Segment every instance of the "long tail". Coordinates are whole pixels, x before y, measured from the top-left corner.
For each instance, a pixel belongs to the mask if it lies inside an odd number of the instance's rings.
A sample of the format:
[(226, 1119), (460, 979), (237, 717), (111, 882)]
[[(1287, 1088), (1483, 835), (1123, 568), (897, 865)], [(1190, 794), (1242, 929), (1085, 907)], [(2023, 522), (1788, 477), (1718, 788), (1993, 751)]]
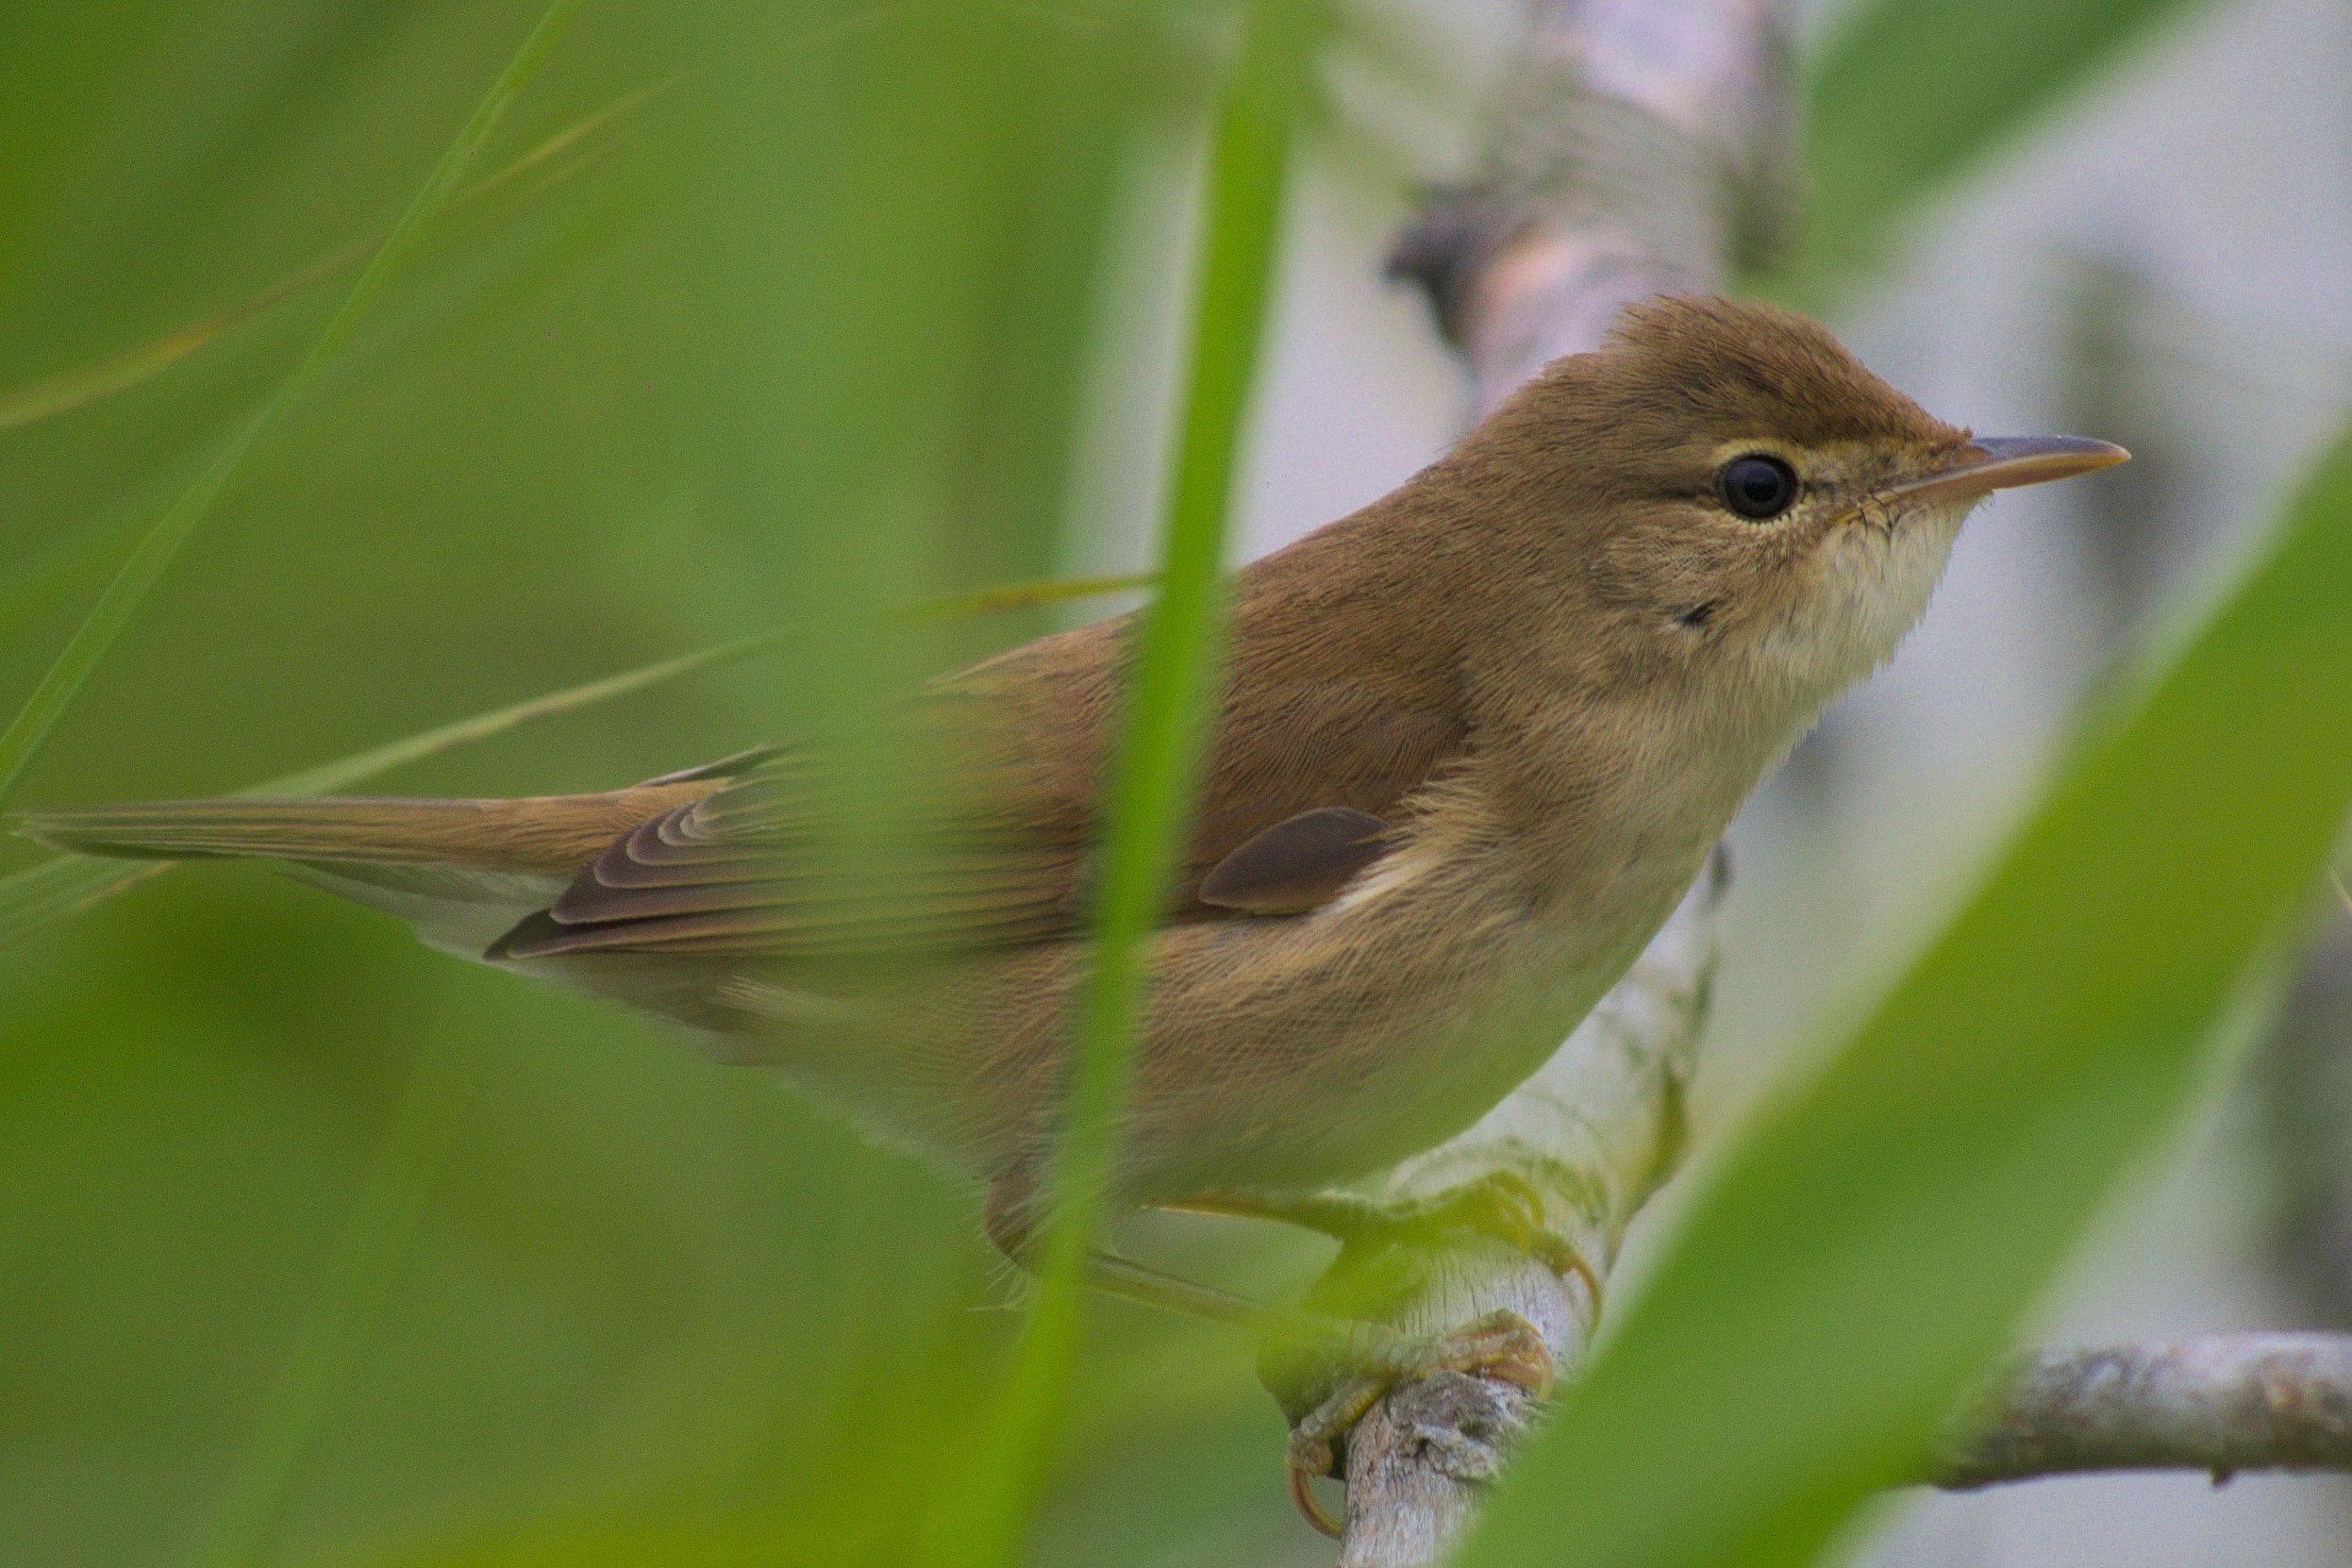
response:
[(101, 808), (26, 813), (21, 830), (53, 848), (86, 854), (140, 859), (265, 858), (290, 860), (441, 866), (480, 871), (567, 875), (595, 857), (610, 841), (657, 813), (709, 794), (718, 782), (698, 780), (646, 785), (597, 794), (496, 799), (441, 799), (406, 797), (228, 798), (133, 803)]

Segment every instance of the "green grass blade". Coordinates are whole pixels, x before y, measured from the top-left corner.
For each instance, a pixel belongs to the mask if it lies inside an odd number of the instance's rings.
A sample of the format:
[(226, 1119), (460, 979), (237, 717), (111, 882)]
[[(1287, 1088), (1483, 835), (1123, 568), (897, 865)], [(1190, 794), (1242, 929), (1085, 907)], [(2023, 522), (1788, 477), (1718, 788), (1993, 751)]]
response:
[(1215, 684), (1223, 607), (1220, 576), (1239, 441), (1261, 345), (1293, 145), (1314, 28), (1307, 12), (1276, 3), (1252, 9), (1241, 56), (1220, 97), (1211, 135), (1204, 237), (1192, 327), (1192, 363), (1162, 550), (1161, 593), (1140, 623), (1140, 645), (1105, 817), (1100, 893), (1093, 922), (1094, 966), (1080, 1004), (1038, 1291), (988, 1453), (944, 1497), (930, 1544), (935, 1560), (992, 1565), (1012, 1560), (1042, 1482), (1072, 1375), (1085, 1293), (1086, 1260), (1102, 1220), (1104, 1189), (1114, 1158), (1117, 1114), (1126, 1093), (1133, 1019), (1143, 993), (1145, 940), (1166, 900), (1186, 825)]
[(2017, 139), (2162, 18), (2180, 8), (2183, 0), (1879, 0), (1858, 8), (1835, 31), (1810, 75), (1807, 165), (1812, 187), (1790, 292), (1816, 304), (1839, 283), (1877, 262), (1905, 212)]
[[(377, 254), (387, 241), (370, 241), (323, 259), (219, 311), (100, 359), (0, 393), (0, 433), (84, 408), (154, 378), (246, 322)], [(577, 166), (577, 160), (556, 161), (685, 84), (689, 77), (679, 74), (653, 82), (571, 124), (448, 199), (452, 208), (477, 201), (535, 173), (547, 176), (532, 189)], [(846, 16), (811, 30), (776, 57), (780, 58), (849, 39), (880, 24), (919, 14), (923, 6), (885, 6)]]
[(77, 856), (59, 856), (0, 879), (0, 949), (23, 941), (110, 897), (168, 872), (176, 862), (111, 860)]
[[(785, 634), (769, 633), (670, 659), (476, 715), (273, 779), (235, 792), (258, 797), (323, 793), (346, 789), (412, 762), (506, 733), (530, 724), (657, 687), (691, 675), (782, 649)], [(0, 880), (0, 949), (171, 869), (172, 862), (142, 862), (64, 855)]]
[(20, 635), (35, 621), (60, 609), (70, 598), (100, 581), (122, 549), (125, 527), (101, 528), (91, 536), (54, 546), (0, 589), (0, 642)]
[[(241, 792), (257, 795), (293, 795), (332, 792), (454, 748), (503, 734), (528, 724), (632, 694), (698, 673), (784, 650), (792, 639), (789, 632), (768, 632), (665, 659), (496, 709), (275, 779)], [(1155, 581), (1152, 575), (1133, 574), (1078, 579), (1060, 579), (993, 587), (926, 602), (907, 610), (909, 617), (929, 620), (1000, 612), (1074, 599), (1132, 591)]]
[(1134, 573), (1078, 578), (1055, 579), (994, 586), (927, 601), (906, 611), (911, 619), (928, 621), (1027, 609), (1078, 598), (1102, 596), (1149, 589), (1160, 580), (1156, 573)]
[[(375, 255), (386, 242), (371, 241), (328, 256), (217, 312), (95, 362), (0, 393), (0, 432), (17, 428), (80, 409), (152, 379), (255, 317)], [(675, 87), (680, 79), (673, 77), (637, 91), (560, 130), (450, 199), (452, 207), (473, 202), (536, 172), (557, 172), (575, 166), (554, 161)]]
[(196, 479), (142, 540), (6, 731), (0, 733), (0, 807), (12, 796), (34, 755), (187, 540), (203, 522), (254, 447), (315, 378), (420, 241), (431, 217), (459, 187), (466, 170), (511, 103), (540, 68), (575, 8), (578, 0), (554, 0), (427, 177), (311, 347), (257, 413), (243, 424)]
[[(347, 789), (419, 760), (512, 731), (528, 725), (645, 691), (702, 672), (783, 650), (792, 644), (789, 633), (774, 632), (746, 638), (653, 663), (491, 710), (237, 791), (253, 797), (324, 793)], [(65, 855), (0, 879), (0, 949), (171, 869), (172, 862), (139, 862)], [(906, 614), (926, 620), (1004, 611), (1145, 588), (1157, 579), (1149, 574), (1002, 585), (914, 606)]]
[(306, 795), (342, 790), (411, 762), (511, 731), (527, 724), (633, 694), (697, 673), (780, 650), (789, 644), (786, 633), (765, 633), (659, 661), (465, 719), (269, 781), (239, 793), (257, 795)]
[(317, 1299), (271, 1382), (253, 1435), (241, 1453), (223, 1499), (192, 1560), (196, 1568), (237, 1568), (266, 1560), (281, 1526), (313, 1436), (333, 1398), (350, 1383), (365, 1336), (380, 1317), (453, 1138), (479, 1065), (442, 1030), (428, 1035), (411, 1063), (322, 1282)]
[(0, 431), (14, 429), (77, 409), (153, 378), (256, 316), (362, 260), (378, 247), (372, 243), (350, 248), (314, 263), (222, 310), (107, 358), (0, 394)]
[(1483, 1568), (1568, 1560), (1610, 1568), (1803, 1562), (1868, 1493), (1911, 1474), (1930, 1430), (2016, 1326), (2127, 1168), (2152, 1152), (2210, 1073), (2209, 1045), (2310, 893), (2352, 803), (2352, 685), (2340, 678), (2352, 649), (2352, 436), (2346, 437), (2236, 588), (2130, 698), (2086, 733), (1990, 876), (1813, 1081), (1769, 1107), (1726, 1151), (1652, 1280), (1559, 1419), (1525, 1454), (1464, 1561)]

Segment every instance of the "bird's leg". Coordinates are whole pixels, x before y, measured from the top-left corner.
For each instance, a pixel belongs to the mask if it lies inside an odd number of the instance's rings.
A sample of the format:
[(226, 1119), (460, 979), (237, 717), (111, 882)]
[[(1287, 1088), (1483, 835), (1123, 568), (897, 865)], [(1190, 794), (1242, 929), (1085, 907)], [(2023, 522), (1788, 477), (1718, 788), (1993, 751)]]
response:
[(1235, 1325), (1262, 1334), (1288, 1339), (1318, 1336), (1328, 1326), (1338, 1326), (1338, 1320), (1317, 1319), (1182, 1278), (1097, 1248), (1089, 1258), (1089, 1279), (1093, 1288), (1112, 1296), (1183, 1314)]
[(1175, 1210), (1278, 1221), (1319, 1232), (1366, 1253), (1391, 1246), (1426, 1246), (1447, 1231), (1465, 1231), (1500, 1241), (1539, 1260), (1563, 1277), (1574, 1276), (1583, 1282), (1596, 1309), (1603, 1294), (1598, 1272), (1565, 1237), (1544, 1224), (1542, 1200), (1530, 1185), (1511, 1173), (1498, 1171), (1431, 1198), (1389, 1201), (1339, 1191), (1295, 1194), (1217, 1191), (1161, 1206)]
[[(1331, 1329), (1347, 1327), (1342, 1321), (1282, 1309), (1182, 1278), (1096, 1248), (1089, 1255), (1089, 1282), (1104, 1293), (1190, 1316), (1236, 1325), (1284, 1343), (1319, 1343), (1328, 1339)], [(990, 1185), (983, 1210), (983, 1227), (990, 1242), (1023, 1273), (1037, 1275), (1042, 1230), (1031, 1182), (1023, 1172), (1006, 1174)]]

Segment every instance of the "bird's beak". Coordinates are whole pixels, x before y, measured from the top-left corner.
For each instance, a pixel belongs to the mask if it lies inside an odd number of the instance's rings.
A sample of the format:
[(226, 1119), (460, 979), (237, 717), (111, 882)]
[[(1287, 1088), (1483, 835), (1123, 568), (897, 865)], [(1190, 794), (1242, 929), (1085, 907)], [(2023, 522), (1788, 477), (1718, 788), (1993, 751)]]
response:
[(1952, 499), (1978, 496), (1996, 489), (2028, 485), (2062, 478), (2124, 462), (2131, 456), (2124, 447), (2104, 441), (2066, 436), (2040, 437), (1977, 437), (1959, 448), (1945, 465), (1926, 475), (1892, 487), (1881, 494), (1906, 503), (1928, 499)]

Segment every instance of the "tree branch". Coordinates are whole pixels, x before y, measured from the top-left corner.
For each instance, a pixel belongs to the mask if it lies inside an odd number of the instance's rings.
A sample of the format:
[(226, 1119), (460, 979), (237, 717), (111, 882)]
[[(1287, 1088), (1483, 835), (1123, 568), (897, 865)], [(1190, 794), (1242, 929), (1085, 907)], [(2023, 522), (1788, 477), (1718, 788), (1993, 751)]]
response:
[(1795, 208), (1794, 71), (1779, 8), (1766, 0), (1533, 0), (1525, 44), (1491, 111), (1481, 171), (1471, 183), (1436, 190), (1391, 254), (1391, 273), (1421, 283), (1473, 377), (1475, 410), (1484, 413), (1555, 357), (1597, 347), (1622, 305), (1659, 293), (1719, 289), (1732, 267), (1768, 261), (1784, 239)]
[(1957, 1491), (2059, 1475), (2127, 1470), (2192, 1469), (2210, 1472), (2217, 1482), (2243, 1469), (2352, 1471), (2352, 1335), (2250, 1332), (2039, 1353), (2014, 1363), (1995, 1383), (1997, 1391), (1956, 1421), (1928, 1467), (1933, 1484)]

